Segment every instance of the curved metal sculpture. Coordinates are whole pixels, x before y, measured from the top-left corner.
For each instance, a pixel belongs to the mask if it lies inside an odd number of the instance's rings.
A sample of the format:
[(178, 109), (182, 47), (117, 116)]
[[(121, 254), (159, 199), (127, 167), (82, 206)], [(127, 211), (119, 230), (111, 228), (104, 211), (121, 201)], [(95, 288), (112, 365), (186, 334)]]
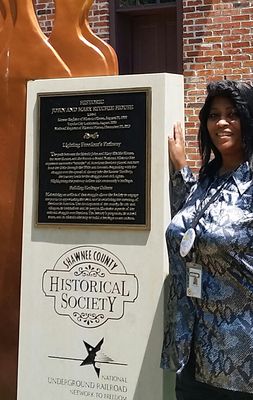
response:
[(13, 23), (12, 14), (9, 2), (6, 0), (0, 0), (0, 55), (4, 49), (8, 48), (10, 36), (13, 28)]
[(106, 57), (100, 49), (92, 44), (86, 36), (84, 37), (81, 31), (80, 20), (83, 13), (87, 16), (87, 7), (83, 0), (55, 0), (56, 10), (56, 16), (53, 30), (51, 35), (49, 41), (69, 67), (71, 71), (71, 76), (83, 76), (106, 75), (110, 75), (110, 69)]
[(104, 55), (107, 61), (108, 68), (111, 75), (116, 75), (119, 73), (118, 66), (118, 59), (116, 54), (113, 48), (107, 43), (94, 34), (90, 27), (88, 20), (88, 15), (91, 8), (93, 4), (93, 0), (86, 0), (85, 2), (85, 6), (83, 12), (80, 23), (83, 36), (92, 44), (99, 49)]
[[(53, 47), (41, 31), (35, 14), (32, 0), (0, 0), (1, 23), (0, 32), (0, 134), (1, 141), (0, 152), (1, 167), (0, 172), (0, 288), (0, 316), (3, 326), (0, 332), (0, 399), (16, 400), (16, 392), (19, 307), (19, 295), (22, 237), (22, 211), (25, 132), (26, 94), (26, 81), (42, 78), (52, 78), (94, 75), (107, 75), (117, 73), (115, 55), (114, 62), (102, 48), (101, 41), (97, 42), (101, 46), (96, 46), (95, 42), (90, 39), (96, 37), (91, 34), (86, 19), (92, 0), (85, 4), (83, 0), (58, 0), (56, 4), (58, 9), (56, 14), (67, 18), (68, 12), (68, 21), (56, 22), (55, 29), (51, 39), (58, 51)], [(81, 30), (78, 26), (83, 15), (85, 23), (84, 35), (88, 32), (87, 38), (82, 35)], [(67, 41), (58, 47), (57, 36), (61, 36)], [(68, 24), (68, 39), (61, 29), (65, 29)]]

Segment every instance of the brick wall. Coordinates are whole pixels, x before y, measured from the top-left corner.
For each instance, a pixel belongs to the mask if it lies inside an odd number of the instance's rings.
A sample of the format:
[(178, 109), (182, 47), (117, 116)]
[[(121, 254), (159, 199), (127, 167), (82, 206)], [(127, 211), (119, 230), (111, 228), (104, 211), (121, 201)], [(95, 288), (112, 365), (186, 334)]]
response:
[(205, 96), (206, 83), (211, 80), (224, 79), (225, 75), (227, 79), (244, 80), (252, 80), (253, 62), (253, 1), (201, 0), (188, 0), (183, 2), (184, 12), (183, 28), (184, 56), (185, 93), (186, 115), (186, 129), (187, 151), (191, 166), (197, 170), (199, 166), (199, 161), (196, 138), (197, 134), (198, 118), (199, 110)]
[(52, 29), (54, 16), (54, 3), (53, 1), (41, 0), (35, 0), (34, 2), (37, 15), (40, 25), (43, 31), (46, 35), (49, 35)]
[[(93, 5), (90, 11), (89, 21), (93, 32), (106, 41), (109, 41), (109, 1), (98, 0), (94, 0)], [(43, 31), (46, 35), (50, 35), (53, 26), (54, 16), (54, 0), (34, 0), (35, 7), (40, 25)]]
[(94, 33), (104, 40), (108, 42), (109, 42), (109, 1), (98, 0), (94, 0), (93, 6), (90, 12), (90, 16), (89, 19), (90, 25)]
[[(193, 169), (197, 171), (200, 165), (197, 143), (198, 114), (205, 96), (206, 83), (211, 80), (225, 78), (247, 80), (252, 78), (253, 62), (253, 1), (239, 0), (235, 1), (221, 0), (183, 0), (183, 50), (185, 85), (186, 134), (186, 149), (189, 161)], [(95, 0), (90, 13), (90, 21), (93, 31), (105, 40), (109, 40), (109, 1)], [(51, 30), (54, 16), (54, 4), (52, 0), (35, 0), (40, 23), (45, 33), (49, 34)]]

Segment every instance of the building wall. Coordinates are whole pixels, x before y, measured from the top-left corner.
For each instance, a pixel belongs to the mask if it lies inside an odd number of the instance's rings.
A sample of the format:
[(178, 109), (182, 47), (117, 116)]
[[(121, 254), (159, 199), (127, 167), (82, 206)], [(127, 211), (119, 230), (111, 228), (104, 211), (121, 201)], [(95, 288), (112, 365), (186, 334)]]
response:
[(185, 87), (186, 128), (187, 153), (192, 166), (198, 170), (199, 160), (196, 139), (197, 135), (198, 117), (199, 109), (204, 100), (205, 94), (206, 83), (211, 80), (227, 79), (244, 80), (252, 80), (253, 62), (253, 1), (237, 0), (238, 1), (216, 0), (188, 0), (183, 2), (183, 8), (184, 12), (183, 21), (184, 65)]
[[(226, 79), (252, 80), (253, 66), (253, 1), (239, 0), (234, 1), (222, 0), (183, 0), (183, 63), (185, 82), (186, 137), (186, 149), (189, 161), (193, 169), (197, 171), (200, 165), (197, 142), (198, 113), (205, 96), (206, 83), (211, 80)], [(109, 41), (109, 1), (94, 0), (90, 15), (91, 27), (95, 33), (105, 40)], [(52, 28), (54, 13), (54, 2), (49, 0), (35, 0), (39, 21), (45, 33), (49, 34)]]

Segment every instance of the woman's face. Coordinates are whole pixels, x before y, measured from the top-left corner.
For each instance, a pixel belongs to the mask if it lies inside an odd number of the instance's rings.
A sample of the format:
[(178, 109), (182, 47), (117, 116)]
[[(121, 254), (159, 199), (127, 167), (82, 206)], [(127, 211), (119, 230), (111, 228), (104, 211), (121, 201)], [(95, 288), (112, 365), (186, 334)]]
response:
[(244, 154), (243, 141), (242, 143), (241, 126), (240, 119), (236, 109), (230, 99), (226, 97), (215, 97), (211, 103), (209, 115), (207, 121), (207, 128), (212, 142), (221, 154), (223, 156), (229, 155), (237, 157), (239, 155)]

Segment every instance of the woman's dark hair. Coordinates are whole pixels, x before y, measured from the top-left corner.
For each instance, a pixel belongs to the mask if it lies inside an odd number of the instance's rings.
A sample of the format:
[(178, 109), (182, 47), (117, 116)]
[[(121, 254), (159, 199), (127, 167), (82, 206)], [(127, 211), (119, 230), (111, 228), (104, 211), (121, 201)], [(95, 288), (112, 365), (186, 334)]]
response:
[[(200, 125), (198, 137), (200, 154), (202, 159), (202, 165), (199, 176), (202, 178), (207, 175), (212, 176), (218, 171), (221, 166), (222, 161), (220, 152), (217, 149), (212, 142), (207, 127), (207, 121), (209, 116), (211, 104), (215, 97), (225, 97), (231, 100), (232, 104), (236, 109), (240, 118), (242, 138), (245, 149), (246, 158), (249, 162), (252, 173), (253, 171), (253, 87), (247, 83), (237, 81), (223, 80), (209, 83), (207, 87), (207, 96), (204, 104), (199, 114)], [(214, 158), (210, 163), (210, 158), (213, 151)]]

